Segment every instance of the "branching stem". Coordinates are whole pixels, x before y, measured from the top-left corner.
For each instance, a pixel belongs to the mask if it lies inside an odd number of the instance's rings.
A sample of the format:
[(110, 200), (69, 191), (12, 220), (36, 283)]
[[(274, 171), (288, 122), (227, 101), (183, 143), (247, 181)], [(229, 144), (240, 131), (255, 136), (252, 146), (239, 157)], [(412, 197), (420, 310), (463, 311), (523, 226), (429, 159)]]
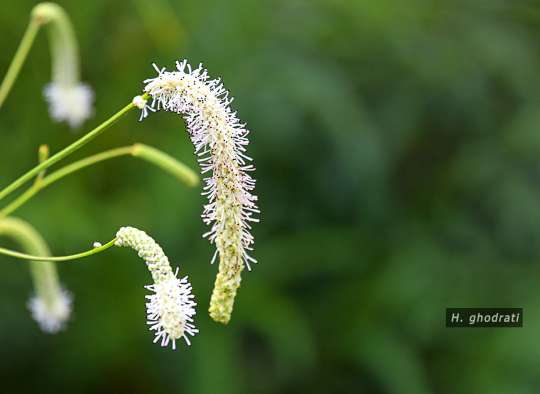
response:
[(6, 187), (0, 191), (0, 200), (4, 198), (37, 175), (43, 170), (49, 167), (81, 148), (99, 135), (124, 115), (134, 108), (136, 108), (132, 102), (123, 108), (104, 122), (76, 141), (51, 157), (30, 170)]
[(19, 208), (40, 191), (46, 187), (68, 175), (87, 167), (106, 160), (128, 155), (142, 159), (155, 165), (174, 176), (188, 186), (193, 187), (197, 185), (199, 180), (197, 174), (181, 162), (165, 153), (144, 144), (134, 144), (134, 145), (116, 148), (99, 153), (77, 161), (65, 166), (45, 177), (38, 180), (23, 193), (0, 211), (0, 219), (9, 215)]

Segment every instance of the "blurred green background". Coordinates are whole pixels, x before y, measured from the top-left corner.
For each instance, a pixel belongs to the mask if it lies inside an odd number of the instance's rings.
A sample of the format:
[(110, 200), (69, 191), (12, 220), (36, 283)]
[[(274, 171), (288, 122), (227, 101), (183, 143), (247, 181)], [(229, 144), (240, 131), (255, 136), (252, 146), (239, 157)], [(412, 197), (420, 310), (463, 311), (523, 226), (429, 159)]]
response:
[[(217, 267), (208, 264), (214, 250), (200, 235), (206, 230), (199, 217), (203, 200), (198, 189), (187, 189), (168, 175), (135, 159), (124, 158), (100, 164), (47, 189), (16, 213), (40, 230), (57, 256), (88, 249), (94, 240), (107, 241), (121, 225), (134, 225), (154, 236), (192, 282), (199, 306), (196, 321), (201, 334), (175, 352), (155, 346), (145, 325), (144, 288), (151, 280), (143, 263), (130, 250), (117, 250), (60, 267), (62, 283), (75, 295), (74, 313), (67, 330), (54, 336), (42, 334), (24, 306), (32, 291), (26, 263), (1, 257), (0, 314), (0, 392), (17, 393), (540, 393), (540, 298), (537, 284), (540, 268), (540, 5), (537, 1), (480, 0), (444, 2), (421, 0), (281, 0), (277, 1), (219, 0), (85, 1), (60, 1), (72, 18), (81, 47), (83, 77), (96, 91), (96, 114), (78, 133), (91, 129), (131, 100), (142, 88), (142, 80), (155, 75), (151, 62), (171, 68), (179, 57), (207, 67), (212, 76), (221, 76), (236, 99), (233, 106), (252, 131), (249, 152), (256, 162), (262, 222), (255, 226), (257, 266), (244, 276), (231, 323), (226, 328), (211, 321), (206, 312)], [(20, 77), (0, 113), (0, 182), (3, 187), (35, 163), (39, 144), (48, 143), (54, 153), (76, 139), (78, 135), (50, 120), (41, 92), (51, 75), (47, 36), (41, 31)], [(139, 123), (134, 112), (66, 162), (106, 149), (141, 141), (161, 149), (197, 168), (183, 122), (175, 114), (161, 113)], [(448, 329), (443, 326), (446, 306), (524, 307), (523, 329)], [(0, 71), (5, 72), (25, 28), (34, 1), (6, 1), (0, 15)]]

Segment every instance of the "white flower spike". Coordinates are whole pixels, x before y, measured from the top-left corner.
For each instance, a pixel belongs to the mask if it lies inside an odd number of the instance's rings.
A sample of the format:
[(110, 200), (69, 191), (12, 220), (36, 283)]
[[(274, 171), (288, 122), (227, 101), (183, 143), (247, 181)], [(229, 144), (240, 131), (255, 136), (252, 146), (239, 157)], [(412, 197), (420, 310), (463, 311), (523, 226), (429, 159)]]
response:
[(32, 316), (37, 322), (42, 330), (48, 333), (55, 333), (63, 329), (70, 315), (72, 306), (72, 298), (68, 291), (59, 288), (59, 293), (47, 300), (42, 296), (35, 295), (29, 300), (28, 305), (31, 312)]
[(53, 81), (45, 86), (44, 91), (44, 95), (49, 104), (49, 112), (51, 117), (58, 122), (67, 122), (72, 129), (80, 127), (85, 120), (93, 115), (92, 103), (94, 97), (92, 89), (88, 85), (81, 83), (62, 83)]
[[(250, 262), (257, 262), (248, 254), (254, 241), (251, 231), (250, 222), (258, 222), (252, 215), (260, 213), (256, 204), (257, 198), (252, 192), (255, 186), (255, 180), (248, 174), (255, 169), (246, 153), (246, 146), (249, 142), (247, 136), (249, 132), (229, 107), (232, 100), (219, 79), (211, 80), (202, 65), (193, 70), (185, 60), (176, 63), (177, 71), (169, 72), (154, 65), (159, 76), (144, 81), (146, 85), (144, 91), (152, 97), (151, 109), (156, 110), (162, 109), (183, 115), (203, 173), (211, 175), (205, 179), (204, 193), (209, 201), (204, 207), (202, 217), (204, 222), (212, 227), (205, 235), (217, 248), (212, 263), (219, 253), (219, 269), (212, 296), (209, 311), (212, 318), (218, 322), (229, 323), (236, 293), (241, 281), (241, 272), (245, 265), (250, 270)], [(142, 118), (147, 116), (143, 109)]]
[(193, 323), (193, 317), (196, 313), (195, 308), (196, 304), (191, 293), (191, 286), (186, 277), (181, 279), (177, 278), (178, 269), (174, 274), (168, 259), (159, 245), (149, 236), (144, 232), (132, 227), (123, 227), (117, 232), (115, 245), (121, 247), (129, 247), (138, 252), (139, 257), (144, 259), (155, 283), (144, 287), (154, 293), (146, 296), (147, 322), (151, 331), (156, 331), (154, 343), (161, 341), (161, 346), (168, 346), (170, 341), (173, 349), (176, 349), (176, 340), (183, 337), (187, 344), (191, 345), (188, 335), (194, 336), (198, 332)]
[(32, 12), (32, 16), (39, 23), (48, 27), (52, 62), (52, 81), (44, 87), (44, 95), (49, 104), (49, 111), (52, 118), (59, 122), (67, 122), (71, 128), (77, 128), (93, 114), (93, 104), (94, 94), (90, 87), (80, 81), (80, 71), (78, 47), (72, 25), (65, 11), (55, 3), (44, 2), (35, 6)]

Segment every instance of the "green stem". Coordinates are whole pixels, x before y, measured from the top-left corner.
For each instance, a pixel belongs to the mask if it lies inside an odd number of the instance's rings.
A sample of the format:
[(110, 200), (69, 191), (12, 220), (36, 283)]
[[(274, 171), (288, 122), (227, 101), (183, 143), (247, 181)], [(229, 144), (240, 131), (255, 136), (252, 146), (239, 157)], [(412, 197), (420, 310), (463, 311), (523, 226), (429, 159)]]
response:
[(110, 150), (91, 156), (68, 165), (52, 173), (34, 184), (12, 202), (4, 208), (0, 210), (0, 218), (8, 216), (20, 207), (41, 190), (51, 184), (72, 173), (101, 161), (124, 155), (132, 154), (133, 146), (129, 146)]
[(0, 86), (0, 108), (8, 95), (19, 73), (33, 43), (40, 26), (39, 21), (34, 18), (31, 19), (17, 50), (16, 53)]
[[(19, 206), (23, 204), (42, 188), (41, 184), (45, 175), (46, 170), (42, 170), (37, 176), (33, 185), (15, 200), (6, 207), (0, 211), (0, 219), (4, 218), (9, 214), (16, 210)], [(49, 153), (48, 145), (40, 145), (38, 153), (39, 163), (41, 163), (48, 159)]]
[(15, 200), (0, 211), (0, 219), (4, 218), (15, 211), (17, 209), (36, 194), (42, 187), (42, 183), (36, 183), (28, 189)]
[(136, 108), (133, 103), (130, 103), (107, 120), (88, 133), (78, 140), (27, 172), (9, 185), (0, 192), (0, 200), (4, 198), (37, 175), (43, 170), (47, 168), (81, 148), (99, 135), (115, 122), (132, 109)]
[(49, 257), (38, 256), (22, 253), (8, 249), (4, 248), (0, 248), (0, 254), (6, 255), (12, 257), (20, 259), (36, 261), (50, 261), (61, 262), (74, 260), (82, 258), (96, 254), (106, 250), (113, 246), (116, 241), (116, 237), (107, 243), (101, 246), (81, 253), (70, 255), (65, 256)]
[(99, 162), (126, 155), (130, 155), (147, 161), (159, 167), (191, 187), (196, 186), (199, 181), (197, 174), (182, 163), (167, 154), (149, 146), (142, 144), (133, 144), (135, 145), (113, 149), (97, 154), (88, 157), (72, 163), (54, 172), (37, 182), (4, 208), (0, 210), (0, 219), (11, 214), (35, 195), (44, 188), (70, 174)]
[[(0, 221), (0, 236), (6, 236), (11, 238), (18, 243), (25, 252), (45, 258), (50, 255), (49, 247), (43, 238), (29, 223), (17, 218), (7, 218)], [(61, 288), (56, 267), (51, 261), (30, 261), (30, 269), (35, 290), (37, 296), (42, 299), (48, 308), (53, 308), (58, 301), (61, 294)]]
[[(131, 155), (133, 150), (133, 146), (127, 146), (106, 151), (93, 155), (70, 164), (52, 173), (43, 179), (39, 188), (44, 188), (51, 184), (72, 173), (102, 161), (125, 155)], [(0, 211), (0, 216), (4, 212)]]
[[(43, 144), (42, 146), (41, 144), (38, 150), (38, 163), (42, 163), (48, 159), (49, 157), (49, 149), (48, 145)], [(35, 180), (34, 184), (39, 184), (43, 179), (45, 175), (46, 171), (47, 170), (42, 170), (37, 176)]]

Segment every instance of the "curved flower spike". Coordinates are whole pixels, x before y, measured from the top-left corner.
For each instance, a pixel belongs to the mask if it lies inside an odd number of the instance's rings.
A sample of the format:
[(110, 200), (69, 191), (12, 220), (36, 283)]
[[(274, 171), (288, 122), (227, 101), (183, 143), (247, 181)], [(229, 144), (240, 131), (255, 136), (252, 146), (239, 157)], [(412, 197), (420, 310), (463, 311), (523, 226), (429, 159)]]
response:
[[(35, 295), (29, 300), (28, 305), (31, 312), (32, 316), (37, 322), (42, 330), (48, 333), (55, 333), (63, 329), (70, 315), (72, 307), (72, 298), (69, 292), (62, 288), (59, 282), (57, 270), (53, 262), (47, 261), (30, 261), (30, 268), (34, 285)], [(50, 256), (50, 252), (46, 243), (41, 236), (34, 228), (24, 221), (16, 218), (5, 218), (0, 221), (0, 234), (9, 236), (18, 242), (22, 248), (32, 254), (39, 256)]]
[(65, 121), (73, 128), (77, 128), (93, 114), (92, 104), (94, 96), (91, 88), (87, 85), (80, 82), (79, 67), (79, 57), (77, 43), (71, 22), (63, 9), (56, 4), (47, 2), (36, 5), (31, 14), (39, 23), (48, 25), (52, 64), (52, 82), (47, 85), (44, 90), (45, 97), (49, 103), (49, 111), (52, 118), (59, 122)]
[(249, 142), (247, 136), (249, 132), (236, 116), (229, 106), (232, 101), (219, 79), (211, 80), (202, 65), (193, 70), (186, 60), (176, 63), (177, 71), (169, 72), (154, 66), (158, 73), (157, 77), (145, 80), (145, 92), (153, 99), (150, 105), (140, 101), (139, 106), (142, 110), (142, 119), (152, 111), (161, 109), (183, 115), (203, 173), (210, 173), (209, 177), (205, 178), (204, 194), (209, 198), (202, 215), (204, 222), (212, 227), (205, 235), (218, 248), (211, 262), (219, 255), (219, 269), (212, 296), (209, 311), (212, 318), (220, 323), (229, 323), (236, 293), (241, 281), (241, 272), (245, 265), (250, 270), (250, 262), (257, 262), (247, 254), (254, 242), (251, 232), (250, 222), (258, 222), (252, 215), (260, 213), (256, 204), (257, 198), (252, 192), (255, 186), (255, 180), (248, 174), (255, 169), (245, 151)]
[(186, 277), (181, 279), (177, 278), (178, 269), (174, 274), (168, 259), (159, 245), (149, 236), (144, 232), (132, 227), (123, 227), (117, 232), (115, 245), (121, 247), (129, 247), (138, 252), (139, 257), (144, 259), (155, 283), (144, 288), (155, 293), (147, 296), (147, 323), (152, 331), (156, 331), (154, 343), (160, 341), (162, 346), (167, 346), (171, 341), (172, 349), (176, 349), (176, 340), (183, 337), (188, 345), (190, 345), (188, 335), (194, 336), (198, 332), (193, 323), (193, 317), (196, 313), (194, 308), (196, 304), (191, 293), (191, 286)]

